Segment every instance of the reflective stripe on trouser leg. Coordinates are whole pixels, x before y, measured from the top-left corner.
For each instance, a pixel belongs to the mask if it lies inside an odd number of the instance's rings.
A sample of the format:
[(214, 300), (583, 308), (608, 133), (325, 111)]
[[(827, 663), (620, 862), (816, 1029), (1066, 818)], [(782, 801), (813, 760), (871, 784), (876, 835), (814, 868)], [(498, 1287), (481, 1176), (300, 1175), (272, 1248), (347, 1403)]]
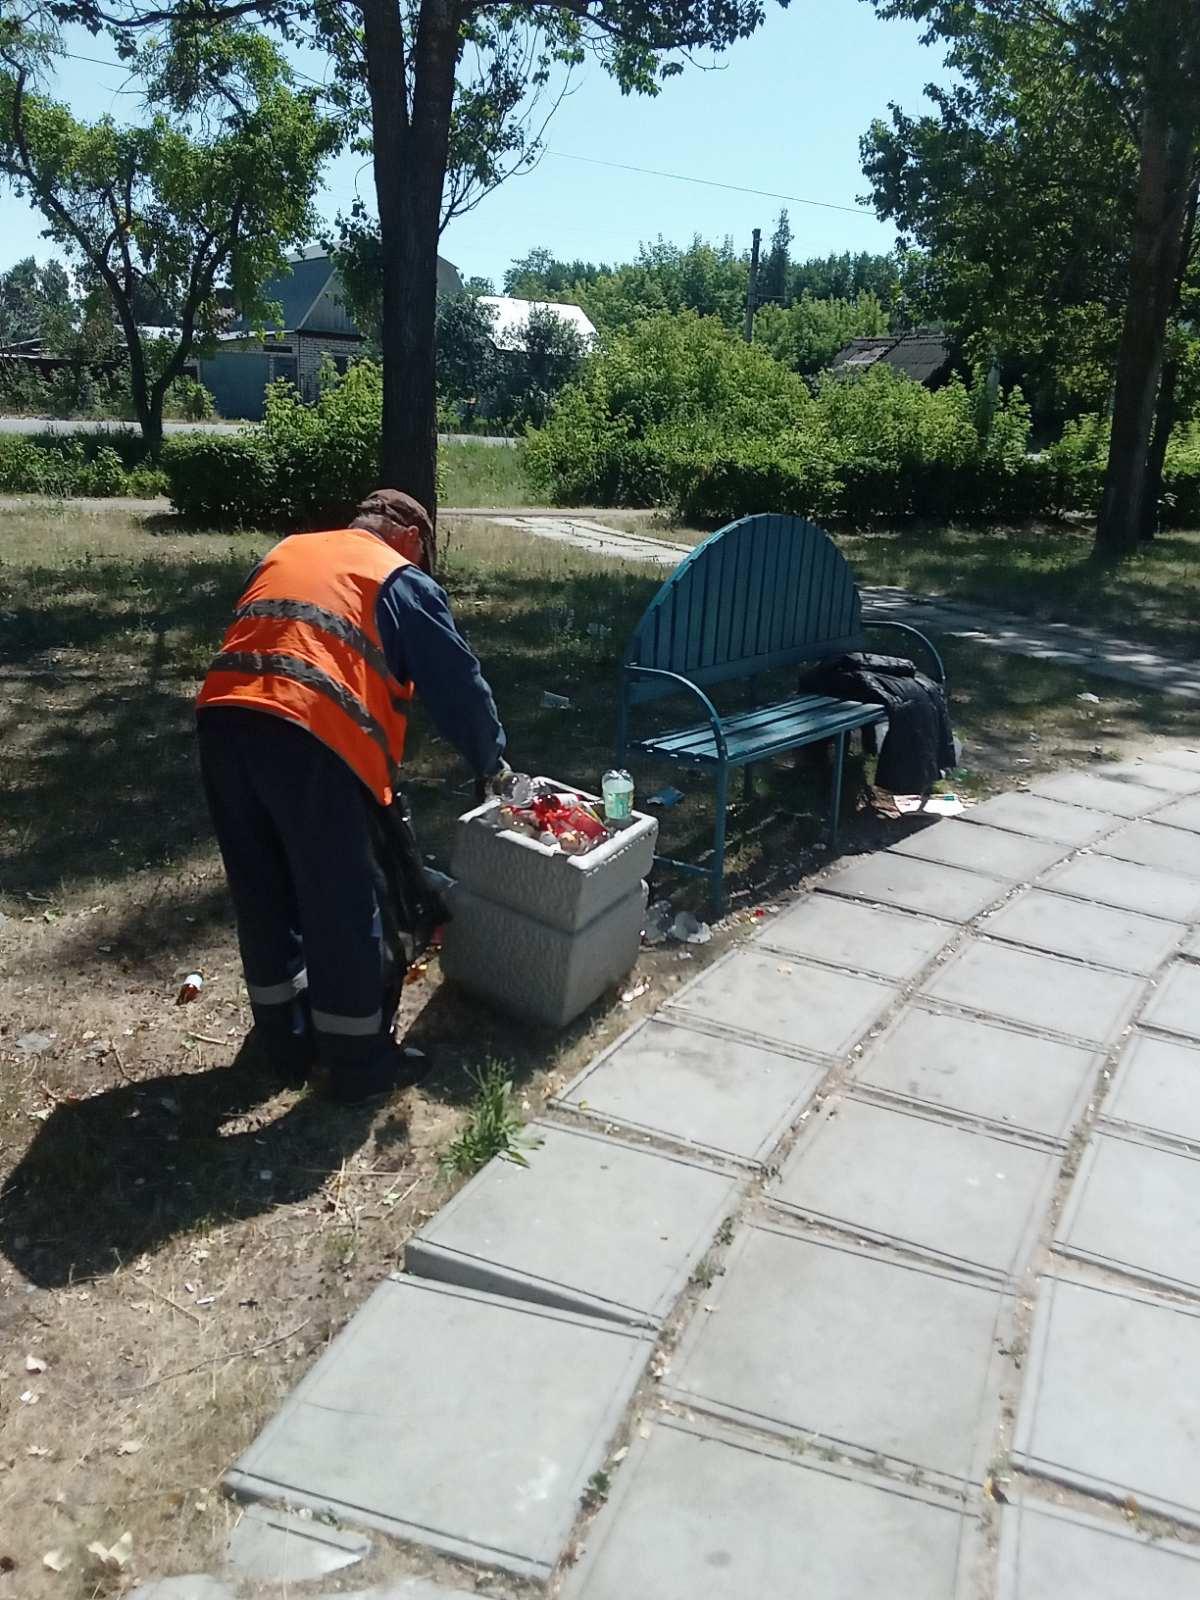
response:
[(382, 1009), (376, 1009), (372, 1014), (361, 1016), (345, 1016), (312, 1008), (311, 1015), (314, 1027), (319, 1034), (358, 1038), (375, 1036), (381, 1033), (383, 1023)]
[(246, 984), (250, 1000), (254, 1005), (271, 1006), (288, 1003), (308, 988), (307, 971), (302, 968), (296, 974), (279, 982), (269, 984), (251, 983), (247, 977)]

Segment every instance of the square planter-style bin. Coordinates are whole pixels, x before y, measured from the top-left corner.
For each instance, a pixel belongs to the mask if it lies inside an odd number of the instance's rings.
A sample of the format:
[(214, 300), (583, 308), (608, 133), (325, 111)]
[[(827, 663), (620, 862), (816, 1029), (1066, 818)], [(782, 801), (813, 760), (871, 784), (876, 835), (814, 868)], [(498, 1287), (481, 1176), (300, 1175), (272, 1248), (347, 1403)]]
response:
[(637, 960), (646, 902), (646, 885), (641, 880), (583, 927), (567, 931), (476, 893), (458, 882), (448, 896), (452, 917), (446, 928), (441, 963), (444, 974), (468, 991), (521, 1018), (557, 1027), (564, 1026), (628, 973)]
[(658, 829), (657, 819), (634, 811), (630, 822), (588, 853), (575, 857), (541, 844), (538, 840), (494, 826), (501, 802), (493, 800), (459, 818), (452, 856), (451, 874), (461, 887), (474, 895), (522, 913), (549, 927), (571, 934), (591, 924), (601, 913), (628, 897), (651, 870)]

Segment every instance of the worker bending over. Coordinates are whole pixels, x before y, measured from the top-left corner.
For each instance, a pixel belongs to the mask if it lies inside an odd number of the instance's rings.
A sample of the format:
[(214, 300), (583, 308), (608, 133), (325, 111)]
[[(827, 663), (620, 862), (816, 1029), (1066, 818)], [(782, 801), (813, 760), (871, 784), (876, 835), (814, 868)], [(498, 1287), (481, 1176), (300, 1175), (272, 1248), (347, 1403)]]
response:
[(301, 1083), (317, 1060), (328, 1069), (330, 1094), (349, 1103), (402, 1085), (418, 1076), (391, 1037), (400, 984), (388, 972), (372, 844), (379, 809), (393, 805), (414, 689), (442, 735), (456, 746), (479, 779), (501, 770), (506, 738), (478, 661), (456, 628), (443, 590), (433, 581), (434, 531), (425, 507), (399, 491), (384, 488), (367, 497), (347, 529), (290, 535), (269, 551), (251, 576), (198, 698), (199, 750), (206, 793), (236, 912), (241, 955), (258, 1041), (286, 1080)]

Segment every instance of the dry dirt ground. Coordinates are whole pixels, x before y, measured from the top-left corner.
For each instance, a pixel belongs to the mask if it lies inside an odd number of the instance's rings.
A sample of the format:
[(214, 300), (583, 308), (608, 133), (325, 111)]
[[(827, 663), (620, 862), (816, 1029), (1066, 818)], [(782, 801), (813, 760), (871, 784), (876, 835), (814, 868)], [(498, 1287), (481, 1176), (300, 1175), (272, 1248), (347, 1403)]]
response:
[[(440, 1156), (468, 1119), (474, 1075), (493, 1060), (512, 1069), (517, 1107), (526, 1118), (592, 1053), (724, 946), (753, 915), (752, 901), (787, 892), (827, 864), (796, 769), (787, 767), (740, 811), (742, 876), (733, 919), (702, 949), (644, 951), (629, 1004), (613, 993), (564, 1035), (548, 1035), (507, 1021), (443, 987), (435, 959), (406, 992), (403, 1019), (414, 1040), (437, 1043), (437, 1070), (422, 1087), (385, 1104), (349, 1111), (271, 1084), (238, 1054), (248, 1021), (222, 882), (196, 785), (189, 723), (194, 686), (261, 538), (158, 532), (139, 519), (65, 512), (6, 516), (0, 536), (0, 1353), (0, 1600), (117, 1595), (152, 1574), (213, 1569), (236, 1511), (218, 1490), (221, 1473), (381, 1276), (401, 1265), (406, 1236), (452, 1192)], [(494, 680), (523, 765), (593, 777), (611, 739), (611, 673), (624, 631), (656, 582), (476, 524), (452, 538), (446, 577)], [(1200, 728), (1194, 711), (1136, 696), (1079, 702), (1086, 678), (1007, 659), (977, 663), (961, 648), (952, 660), (959, 727), (976, 753), (965, 790), (978, 792), (1040, 769)], [(442, 852), (463, 784), (444, 748), (426, 738), (413, 756), (414, 798), (426, 839)], [(846, 827), (844, 848), (872, 848), (897, 832), (867, 812)], [(131, 1533), (133, 1553), (125, 1569), (108, 1571), (85, 1550)], [(540, 710), (537, 690), (566, 687), (578, 703), (574, 716)], [(194, 1004), (174, 1004), (182, 977), (198, 969), (206, 982)], [(583, 624), (600, 615), (613, 632), (600, 641)], [(703, 837), (705, 796), (692, 797)]]

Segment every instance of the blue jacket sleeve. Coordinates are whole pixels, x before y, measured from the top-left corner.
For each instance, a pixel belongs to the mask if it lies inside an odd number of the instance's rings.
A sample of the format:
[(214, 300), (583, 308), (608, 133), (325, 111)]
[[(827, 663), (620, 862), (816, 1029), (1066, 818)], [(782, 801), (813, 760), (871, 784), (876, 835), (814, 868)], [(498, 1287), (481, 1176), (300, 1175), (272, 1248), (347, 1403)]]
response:
[(471, 649), (456, 627), (445, 592), (417, 566), (402, 567), (382, 588), (377, 603), (377, 623), (385, 655), (393, 675), (402, 682), (411, 679), (436, 728), (460, 753), (477, 776), (490, 777), (501, 764), (507, 743), (490, 688)]

